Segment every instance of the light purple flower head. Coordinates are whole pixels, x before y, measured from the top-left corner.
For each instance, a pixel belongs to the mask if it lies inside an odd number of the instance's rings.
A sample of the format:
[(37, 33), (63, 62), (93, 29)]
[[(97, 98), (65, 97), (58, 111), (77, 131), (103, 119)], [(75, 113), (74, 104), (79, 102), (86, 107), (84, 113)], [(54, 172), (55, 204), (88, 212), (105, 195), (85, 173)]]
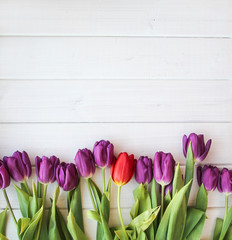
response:
[(10, 175), (15, 181), (20, 182), (22, 182), (26, 179), (24, 178), (29, 178), (31, 175), (32, 169), (30, 160), (28, 155), (24, 150), (22, 153), (18, 151), (15, 151), (11, 157), (9, 157), (5, 156), (3, 159), (5, 167), (6, 167)]
[(167, 185), (172, 182), (174, 173), (175, 166), (175, 162), (171, 153), (158, 152), (155, 154), (154, 163), (154, 167), (153, 171), (155, 180), (161, 185)]
[(204, 135), (202, 134), (198, 135), (194, 133), (191, 133), (187, 139), (187, 137), (185, 134), (183, 137), (183, 151), (185, 158), (187, 155), (187, 151), (190, 143), (191, 141), (192, 150), (194, 159), (197, 161), (203, 161), (206, 157), (209, 151), (211, 144), (212, 140), (210, 138), (207, 142), (205, 146), (204, 139)]
[(65, 191), (70, 191), (77, 187), (77, 186), (79, 182), (79, 177), (76, 168), (75, 164), (72, 163), (68, 164), (64, 162), (63, 162), (57, 166), (56, 173), (56, 179), (60, 187)]
[(81, 177), (85, 178), (89, 178), (92, 177), (95, 172), (96, 167), (95, 166), (94, 158), (93, 154), (89, 149), (85, 148), (86, 149), (79, 149), (75, 157), (75, 161), (77, 168), (78, 171)]
[(102, 141), (98, 141), (94, 144), (93, 153), (96, 165), (102, 168), (109, 167), (113, 164), (114, 160), (114, 146), (109, 141), (101, 140)]
[(204, 186), (207, 191), (214, 191), (218, 184), (219, 170), (217, 167), (212, 166), (208, 165), (204, 165), (203, 169), (200, 165), (197, 169), (197, 180), (200, 187), (202, 184), (202, 182)]
[(228, 170), (227, 168), (223, 168), (219, 175), (218, 184), (218, 188), (219, 192), (222, 192), (229, 195), (230, 194), (232, 194), (232, 170)]
[(151, 159), (146, 156), (141, 156), (138, 160), (136, 166), (135, 173), (135, 177), (136, 181), (140, 184), (141, 183), (145, 184), (146, 183), (150, 183), (152, 179), (152, 159)]
[(0, 189), (4, 189), (8, 187), (10, 184), (10, 176), (7, 170), (4, 165), (3, 161), (1, 159), (0, 161)]
[(56, 179), (56, 169), (58, 165), (60, 162), (59, 158), (55, 157), (57, 156), (52, 156), (49, 158), (45, 156), (44, 156), (41, 158), (37, 156), (35, 159), (35, 164), (37, 177), (39, 181), (40, 182), (45, 184), (54, 182)]

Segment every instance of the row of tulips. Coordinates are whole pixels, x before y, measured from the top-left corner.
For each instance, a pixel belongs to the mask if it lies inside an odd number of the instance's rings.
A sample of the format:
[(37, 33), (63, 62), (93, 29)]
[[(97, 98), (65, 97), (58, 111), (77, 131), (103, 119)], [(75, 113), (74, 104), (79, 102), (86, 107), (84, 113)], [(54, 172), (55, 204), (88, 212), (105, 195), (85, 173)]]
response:
[[(35, 164), (37, 179), (37, 188), (33, 182), (31, 191), (26, 180), (31, 177), (32, 167), (28, 154), (24, 151), (22, 153), (18, 151), (9, 157), (4, 157), (0, 164), (0, 189), (2, 189), (9, 209), (17, 228), (18, 238), (23, 240), (40, 239), (66, 239), (83, 240), (87, 239), (84, 229), (82, 211), (80, 181), (80, 177), (86, 180), (87, 185), (94, 210), (89, 210), (86, 215), (97, 222), (96, 239), (116, 239), (135, 239), (148, 240), (155, 239), (160, 240), (183, 239), (200, 239), (206, 218), (206, 212), (208, 199), (207, 192), (217, 189), (226, 194), (226, 203), (224, 220), (217, 218), (213, 239), (232, 239), (232, 207), (228, 210), (228, 198), (232, 191), (232, 171), (225, 168), (221, 171), (213, 166), (197, 166), (197, 180), (200, 187), (196, 199), (195, 206), (188, 207), (188, 201), (195, 169), (194, 165), (202, 162), (208, 154), (211, 144), (211, 139), (205, 145), (203, 135), (198, 135), (193, 133), (188, 136), (184, 135), (183, 140), (183, 154), (186, 159), (185, 178), (182, 174), (171, 153), (157, 152), (152, 163), (152, 159), (146, 156), (142, 156), (136, 161), (133, 154), (121, 153), (115, 158), (113, 143), (102, 140), (94, 144), (93, 151), (86, 149), (79, 149), (74, 160), (76, 164), (61, 162), (56, 156), (35, 158)], [(121, 187), (130, 181), (134, 174), (139, 185), (133, 192), (135, 202), (130, 213), (131, 221), (128, 225), (124, 225), (120, 205)], [(118, 209), (121, 226), (109, 227), (110, 210), (111, 178), (118, 187)], [(14, 185), (18, 197), (22, 218), (16, 220), (5, 189), (10, 185), (10, 178), (20, 183), (20, 186)], [(45, 217), (45, 202), (48, 184), (57, 181), (58, 185), (52, 199), (48, 218)], [(60, 188), (67, 192), (67, 202), (68, 216), (65, 220), (57, 206)], [(97, 166), (102, 169), (102, 192), (92, 179)], [(5, 235), (5, 228), (6, 210), (0, 214), (0, 239), (7, 239)], [(105, 168), (110, 168), (111, 175), (106, 186)]]

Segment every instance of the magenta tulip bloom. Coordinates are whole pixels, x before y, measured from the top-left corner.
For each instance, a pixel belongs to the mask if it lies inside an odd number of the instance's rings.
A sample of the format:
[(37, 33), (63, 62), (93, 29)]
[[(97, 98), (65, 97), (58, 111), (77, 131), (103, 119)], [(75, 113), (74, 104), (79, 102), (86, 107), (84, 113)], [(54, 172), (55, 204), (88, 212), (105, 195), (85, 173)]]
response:
[(197, 179), (199, 186), (201, 186), (202, 182), (204, 186), (207, 191), (214, 191), (218, 184), (219, 173), (219, 169), (216, 167), (208, 165), (206, 165), (202, 168), (200, 165), (197, 169)]
[(218, 184), (218, 188), (219, 192), (227, 194), (227, 195), (232, 194), (232, 170), (228, 170), (227, 168), (223, 168), (219, 175)]
[(4, 189), (8, 187), (10, 184), (10, 176), (7, 170), (4, 165), (3, 161), (1, 159), (0, 161), (0, 189)]
[(175, 163), (175, 162), (171, 153), (158, 152), (155, 154), (154, 163), (154, 177), (155, 179), (159, 184), (164, 186), (167, 185), (172, 182), (174, 173)]
[(10, 157), (6, 157), (6, 156), (3, 158), (4, 164), (8, 171), (10, 175), (15, 181), (19, 182), (23, 182), (25, 179), (30, 177), (32, 169), (30, 160), (28, 155), (24, 150), (22, 153), (18, 151), (17, 151)]
[(52, 156), (49, 158), (45, 156), (44, 156), (41, 158), (37, 156), (35, 160), (35, 164), (37, 177), (39, 181), (40, 182), (45, 184), (54, 182), (56, 179), (56, 169), (58, 165), (60, 162), (59, 158), (55, 157), (57, 156)]
[(203, 161), (206, 157), (209, 151), (211, 144), (212, 140), (211, 139), (207, 141), (206, 146), (204, 142), (204, 137), (202, 134), (198, 135), (194, 133), (191, 133), (187, 139), (187, 137), (185, 134), (183, 137), (183, 151), (185, 158), (187, 155), (187, 151), (190, 143), (191, 141), (192, 150), (194, 159), (197, 161)]
[(113, 164), (114, 160), (114, 146), (108, 141), (102, 140), (100, 141), (95, 143), (94, 146), (93, 153), (96, 165), (102, 168), (109, 167)]
[(77, 187), (77, 186), (79, 182), (79, 177), (77, 172), (76, 167), (73, 163), (67, 164), (64, 162), (63, 162), (57, 166), (56, 173), (56, 179), (60, 187), (65, 191), (70, 191)]
[(166, 186), (165, 187), (165, 197), (168, 193), (169, 192), (172, 197), (173, 183), (172, 182)]
[(141, 156), (138, 160), (136, 166), (135, 173), (135, 177), (136, 181), (140, 184), (141, 183), (145, 184), (146, 183), (150, 183), (152, 179), (152, 160), (146, 156)]
[(92, 153), (89, 149), (85, 148), (86, 149), (79, 149), (75, 157), (75, 161), (77, 168), (78, 171), (81, 177), (85, 178), (89, 178), (92, 177), (95, 172), (95, 166), (94, 157)]

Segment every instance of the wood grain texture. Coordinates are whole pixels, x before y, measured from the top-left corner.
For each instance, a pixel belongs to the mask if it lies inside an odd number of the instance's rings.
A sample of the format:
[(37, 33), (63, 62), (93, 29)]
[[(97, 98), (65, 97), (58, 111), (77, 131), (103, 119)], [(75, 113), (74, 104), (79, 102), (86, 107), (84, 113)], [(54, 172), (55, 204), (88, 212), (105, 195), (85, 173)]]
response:
[(231, 0), (174, 0), (120, 0), (116, 1), (110, 0), (69, 0), (68, 5), (66, 0), (57, 1), (53, 0), (48, 1), (44, 0), (37, 1), (25, 0), (0, 0), (0, 35), (30, 35), (37, 36), (46, 35), (61, 36), (65, 35), (74, 36), (156, 36), (212, 37), (231, 37), (232, 27)]
[(190, 122), (232, 122), (232, 81), (176, 81), (172, 80), (166, 81), (134, 80), (133, 82), (122, 80), (106, 80), (72, 81), (68, 80), (64, 81), (42, 81), (38, 80), (32, 81), (2, 81), (0, 83), (0, 95), (1, 99), (0, 104), (0, 122)]
[(232, 39), (199, 39), (177, 38), (173, 39), (167, 38), (127, 38), (81, 37), (83, 38), (73, 37), (70, 38), (64, 37), (2, 37), (0, 40), (0, 79), (134, 79), (201, 79), (231, 79), (232, 73), (231, 63), (232, 49)]
[(137, 159), (141, 155), (153, 158), (156, 151), (171, 152), (178, 163), (185, 164), (185, 160), (182, 151), (182, 138), (184, 134), (190, 134), (191, 132), (202, 133), (205, 135), (205, 140), (213, 139), (212, 147), (206, 161), (203, 162), (206, 164), (216, 164), (220, 165), (232, 163), (230, 149), (231, 147), (232, 123), (65, 123), (61, 124), (57, 123), (48, 124), (46, 123), (42, 124), (38, 123), (30, 124), (0, 124), (0, 135), (2, 140), (0, 147), (0, 158), (10, 155), (17, 150), (26, 150), (31, 157), (33, 163), (36, 155), (40, 155), (50, 156), (54, 154), (62, 160), (60, 161), (72, 162), (78, 149), (86, 147), (92, 150), (95, 141), (102, 139), (108, 139), (115, 145), (115, 155), (125, 151), (134, 154)]

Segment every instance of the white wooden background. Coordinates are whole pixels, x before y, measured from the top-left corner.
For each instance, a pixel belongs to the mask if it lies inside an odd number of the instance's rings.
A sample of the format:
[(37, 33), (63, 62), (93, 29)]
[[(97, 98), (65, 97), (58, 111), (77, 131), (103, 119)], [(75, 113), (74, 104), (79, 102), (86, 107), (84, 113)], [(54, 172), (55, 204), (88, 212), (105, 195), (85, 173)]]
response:
[[(0, 0), (0, 158), (11, 154), (16, 150), (26, 150), (30, 155), (33, 162), (36, 155), (57, 155), (63, 161), (72, 162), (78, 148), (87, 147), (91, 148), (96, 140), (109, 139), (115, 144), (116, 153), (127, 151), (137, 156), (147, 155), (153, 158), (156, 151), (160, 150), (172, 152), (176, 160), (180, 162), (183, 170), (185, 161), (182, 154), (182, 136), (191, 132), (204, 133), (206, 139), (213, 138), (213, 144), (205, 163), (232, 168), (231, 148), (232, 124), (232, 4), (231, 0), (71, 0)], [(202, 239), (210, 239), (216, 217), (224, 217), (224, 197), (217, 192), (209, 193), (209, 204), (208, 215)], [(133, 179), (122, 191), (122, 205), (125, 222), (129, 223), (129, 212), (133, 202), (132, 190), (138, 185)], [(111, 225), (119, 224), (116, 206), (116, 192), (114, 186), (112, 198)], [(20, 216), (16, 196), (11, 185), (7, 190), (17, 217)], [(95, 222), (84, 218), (89, 239), (95, 239)], [(83, 182), (83, 209), (85, 213), (91, 206), (86, 187)], [(10, 217), (7, 234), (10, 240), (17, 239), (13, 224)], [(65, 213), (65, 193), (62, 193), (59, 204)], [(0, 209), (5, 208), (5, 202), (0, 193)], [(101, 176), (99, 170), (94, 177), (101, 185)], [(49, 187), (49, 194), (53, 195), (54, 185)], [(193, 192), (198, 190), (195, 182)], [(190, 202), (194, 204), (194, 193)]]

